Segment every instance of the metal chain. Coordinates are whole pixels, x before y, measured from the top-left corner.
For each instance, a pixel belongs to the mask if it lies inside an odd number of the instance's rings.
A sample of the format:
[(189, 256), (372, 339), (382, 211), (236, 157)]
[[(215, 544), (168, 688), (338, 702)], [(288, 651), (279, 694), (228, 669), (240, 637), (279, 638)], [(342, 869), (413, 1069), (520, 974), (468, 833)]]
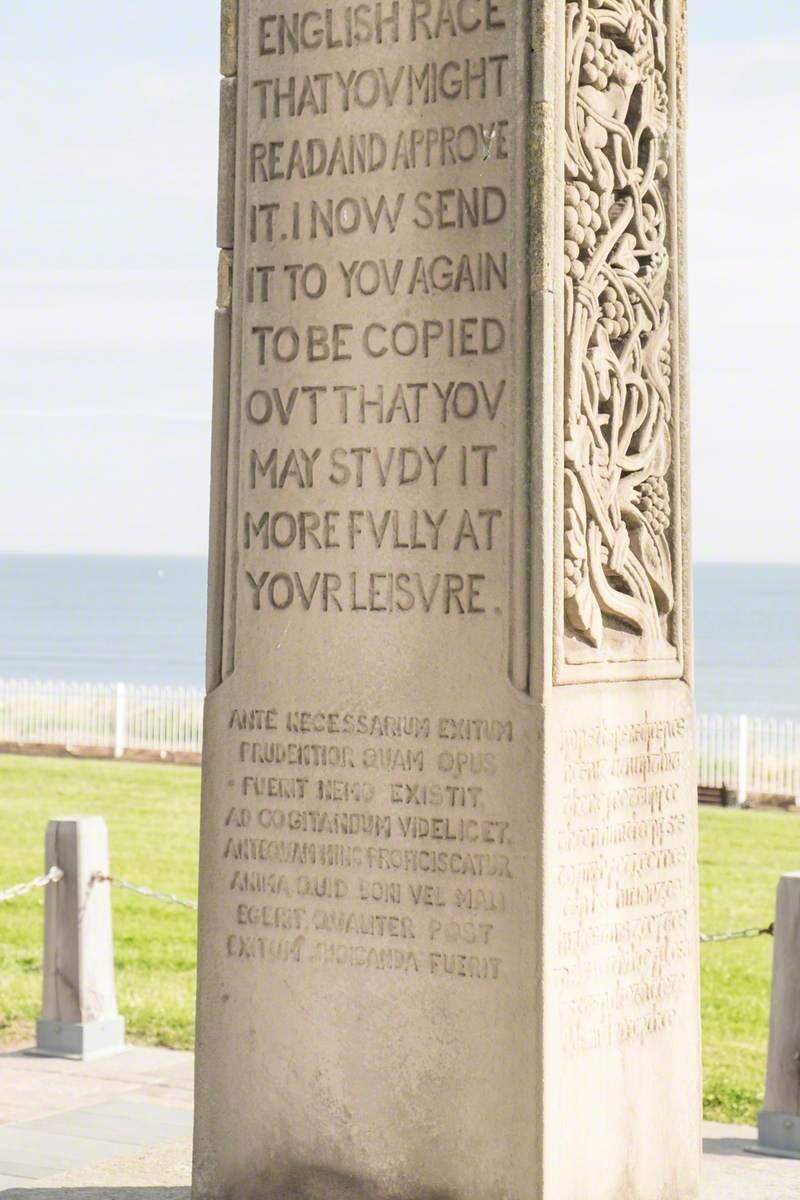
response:
[(93, 878), (98, 882), (107, 882), (114, 886), (125, 889), (146, 897), (160, 900), (165, 902), (174, 903), (192, 910), (197, 910), (197, 903), (182, 899), (174, 895), (154, 890), (148, 887), (134, 884), (120, 878), (97, 873)]
[(732, 940), (754, 938), (761, 936), (774, 936), (774, 923), (764, 928), (753, 927), (744, 930), (717, 934), (700, 934), (700, 944), (722, 942)]
[(20, 883), (0, 892), (0, 902), (24, 895), (36, 888), (43, 888), (50, 884), (59, 882), (63, 878), (64, 872), (59, 868), (54, 866), (44, 875), (38, 876), (28, 882)]
[[(180, 898), (172, 894), (161, 892), (148, 887), (134, 884), (121, 878), (109, 876), (99, 872), (94, 875), (94, 881), (107, 883), (146, 897), (180, 905), (193, 911), (197, 911), (197, 903)], [(24, 883), (17, 884), (0, 893), (0, 903), (28, 893), (36, 888), (43, 887), (61, 880), (64, 874), (60, 868), (53, 866), (46, 874)], [(774, 923), (766, 927), (751, 927), (743, 930), (714, 934), (700, 934), (700, 944), (715, 943), (774, 935)]]

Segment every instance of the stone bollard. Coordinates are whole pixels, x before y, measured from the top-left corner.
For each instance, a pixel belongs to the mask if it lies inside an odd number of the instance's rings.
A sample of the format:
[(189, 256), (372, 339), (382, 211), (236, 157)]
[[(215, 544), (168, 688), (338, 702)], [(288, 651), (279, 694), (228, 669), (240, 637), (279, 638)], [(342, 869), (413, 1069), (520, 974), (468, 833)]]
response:
[(800, 871), (783, 875), (778, 885), (774, 934), (773, 971), (767, 1074), (764, 1104), (758, 1120), (758, 1148), (761, 1152), (791, 1157), (800, 1157)]
[(115, 991), (110, 883), (95, 879), (96, 874), (109, 875), (108, 833), (104, 819), (97, 816), (79, 816), (50, 820), (46, 834), (46, 870), (56, 865), (65, 872), (62, 881), (46, 889), (42, 1011), (37, 1023), (36, 1054), (82, 1059), (111, 1054), (124, 1049), (124, 1018), (118, 1014)]

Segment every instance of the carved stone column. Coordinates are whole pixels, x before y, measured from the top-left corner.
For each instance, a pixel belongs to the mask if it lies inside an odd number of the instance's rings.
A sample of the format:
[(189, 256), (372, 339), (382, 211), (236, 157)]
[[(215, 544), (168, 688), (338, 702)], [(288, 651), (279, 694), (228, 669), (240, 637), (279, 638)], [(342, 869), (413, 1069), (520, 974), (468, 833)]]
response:
[(699, 1118), (695, 832), (682, 199), (684, 8), (679, 1), (385, 0), (320, 8), (243, 0), (226, 6), (220, 204), (223, 283), (218, 314), (201, 890), (195, 1198), (362, 1197), (366, 1200), (690, 1200), (698, 1194)]

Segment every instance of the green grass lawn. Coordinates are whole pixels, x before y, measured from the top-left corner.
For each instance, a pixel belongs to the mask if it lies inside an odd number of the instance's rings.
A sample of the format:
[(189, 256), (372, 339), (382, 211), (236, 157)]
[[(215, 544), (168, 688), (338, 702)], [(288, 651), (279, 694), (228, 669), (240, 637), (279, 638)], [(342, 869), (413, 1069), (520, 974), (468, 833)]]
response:
[[(772, 938), (762, 937), (756, 939), (704, 945), (701, 950), (701, 967), (704, 1052), (704, 1109), (708, 1118), (753, 1123), (763, 1096), (770, 995)], [(705, 932), (718, 932), (770, 924), (774, 915), (775, 888), (782, 872), (800, 869), (800, 820), (796, 815), (775, 811), (738, 811), (701, 809), (700, 832), (701, 929)]]
[[(109, 825), (112, 873), (190, 899), (196, 898), (199, 800), (199, 769), (184, 767), (0, 756), (0, 889), (42, 871), (44, 828), (49, 817), (81, 812), (102, 814)], [(771, 966), (771, 938), (706, 945), (701, 950), (703, 997), (705, 1110), (709, 1118), (753, 1122), (763, 1093)], [(195, 914), (176, 905), (168, 905), (115, 889), (113, 893), (118, 998), (131, 1039), (176, 1047), (193, 1045)], [(776, 883), (781, 872), (800, 868), (800, 819), (780, 812), (744, 812), (701, 809), (701, 926), (707, 933), (770, 923)], [(0, 905), (0, 1037), (7, 1041), (29, 1037), (40, 1003), (43, 900), (40, 892)]]
[[(0, 755), (0, 888), (37, 875), (43, 871), (44, 831), (49, 818), (84, 813), (102, 815), (108, 824), (112, 874), (190, 899), (197, 899), (197, 876), (200, 772), (199, 768)], [(114, 888), (113, 902), (118, 1002), (132, 1040), (183, 1048), (193, 1045), (196, 913)], [(40, 1007), (43, 893), (39, 891), (0, 905), (0, 1037), (7, 1041), (27, 1037)]]

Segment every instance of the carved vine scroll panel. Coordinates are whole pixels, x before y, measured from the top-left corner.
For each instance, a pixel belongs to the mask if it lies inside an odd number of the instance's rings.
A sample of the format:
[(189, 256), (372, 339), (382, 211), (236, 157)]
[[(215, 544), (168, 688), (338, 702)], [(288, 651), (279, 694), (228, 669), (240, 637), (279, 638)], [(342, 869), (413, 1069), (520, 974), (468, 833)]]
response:
[(668, 677), (682, 674), (681, 624), (682, 556), (680, 513), (681, 490), (680, 301), (677, 292), (678, 239), (676, 190), (677, 146), (674, 19), (669, 0), (573, 0), (565, 6), (563, 338), (563, 537), (560, 617), (563, 633), (557, 678), (626, 677)]

